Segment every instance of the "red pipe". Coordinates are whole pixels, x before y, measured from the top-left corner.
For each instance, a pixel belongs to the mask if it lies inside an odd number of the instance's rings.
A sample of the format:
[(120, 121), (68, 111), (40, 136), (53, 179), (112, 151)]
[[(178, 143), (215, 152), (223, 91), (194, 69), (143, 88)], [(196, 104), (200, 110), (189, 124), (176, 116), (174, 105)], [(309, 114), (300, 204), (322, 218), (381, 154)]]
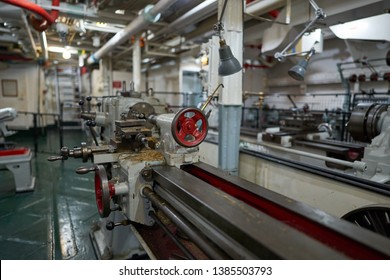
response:
[[(16, 6), (33, 12), (42, 17), (38, 18), (34, 15), (30, 15), (29, 19), (32, 25), (36, 30), (41, 32), (47, 29), (50, 25), (54, 23), (57, 18), (58, 18), (59, 12), (58, 10), (52, 10), (50, 14), (44, 9), (40, 6), (35, 4), (34, 3), (23, 0), (0, 0), (2, 2)], [(60, 2), (60, 0), (53, 0), (52, 2), (52, 6), (59, 6)]]

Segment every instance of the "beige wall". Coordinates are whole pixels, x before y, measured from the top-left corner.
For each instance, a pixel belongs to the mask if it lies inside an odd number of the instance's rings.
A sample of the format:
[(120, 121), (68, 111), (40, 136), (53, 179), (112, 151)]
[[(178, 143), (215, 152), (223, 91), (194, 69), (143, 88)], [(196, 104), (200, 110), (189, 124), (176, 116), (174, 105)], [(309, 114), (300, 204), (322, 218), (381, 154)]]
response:
[[(23, 111), (26, 112), (38, 112), (38, 95), (40, 95), (41, 102), (40, 106), (41, 108), (41, 112), (45, 112), (44, 102), (43, 101), (45, 98), (43, 93), (44, 83), (43, 71), (41, 71), (38, 65), (32, 64), (19, 64), (15, 65), (9, 65), (4, 69), (0, 70), (0, 82), (1, 84), (3, 80), (15, 80), (17, 84), (17, 97), (8, 97), (4, 96), (3, 89), (0, 83), (0, 107), (2, 108), (7, 107), (13, 107), (19, 112)], [(32, 120), (32, 116), (19, 113), (17, 118), (13, 121), (7, 124), (10, 128), (21, 129), (27, 129), (33, 126)]]

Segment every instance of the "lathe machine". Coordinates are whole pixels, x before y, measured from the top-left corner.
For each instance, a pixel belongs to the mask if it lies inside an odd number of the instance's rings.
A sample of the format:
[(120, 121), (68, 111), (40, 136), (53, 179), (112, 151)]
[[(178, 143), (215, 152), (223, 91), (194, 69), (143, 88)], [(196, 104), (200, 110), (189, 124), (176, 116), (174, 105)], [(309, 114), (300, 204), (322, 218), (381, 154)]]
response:
[(99, 258), (129, 259), (144, 253), (151, 259), (378, 259), (388, 259), (390, 255), (390, 239), (330, 215), (324, 212), (256, 185), (203, 163), (199, 162), (198, 148), (207, 135), (208, 127), (207, 118), (200, 109), (186, 108), (176, 113), (156, 113), (153, 106), (143, 99), (128, 97), (113, 97), (105, 100), (102, 112), (89, 113), (89, 120), (106, 127), (105, 131), (111, 131), (93, 145), (82, 144), (78, 147), (71, 149), (63, 147), (59, 155), (48, 160), (64, 160), (70, 158), (79, 158), (86, 162), (91, 159), (92, 166), (77, 168), (77, 174), (94, 173), (96, 203), (101, 219), (92, 229), (91, 236)]

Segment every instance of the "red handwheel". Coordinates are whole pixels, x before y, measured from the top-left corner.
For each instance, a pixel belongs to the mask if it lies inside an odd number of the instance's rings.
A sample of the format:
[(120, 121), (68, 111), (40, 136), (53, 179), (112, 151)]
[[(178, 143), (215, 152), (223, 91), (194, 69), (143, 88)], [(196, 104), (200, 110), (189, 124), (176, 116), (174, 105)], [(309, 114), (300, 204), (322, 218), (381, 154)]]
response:
[(101, 165), (97, 165), (95, 171), (95, 197), (99, 215), (103, 218), (108, 217), (111, 211), (110, 206), (111, 197), (114, 195), (114, 187), (112, 183), (108, 181), (107, 174), (105, 168)]
[(174, 118), (172, 122), (171, 128), (172, 134), (176, 142), (180, 145), (188, 148), (197, 146), (204, 140), (207, 135), (208, 129), (208, 122), (207, 118), (202, 111), (196, 108), (184, 108), (177, 113)]

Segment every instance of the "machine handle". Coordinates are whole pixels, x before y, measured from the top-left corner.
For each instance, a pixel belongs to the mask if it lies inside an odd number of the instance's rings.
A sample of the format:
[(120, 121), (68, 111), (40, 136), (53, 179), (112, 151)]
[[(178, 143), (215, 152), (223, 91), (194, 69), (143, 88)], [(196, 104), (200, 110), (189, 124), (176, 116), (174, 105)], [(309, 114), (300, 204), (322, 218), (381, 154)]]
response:
[(81, 111), (82, 115), (85, 111), (84, 110), (84, 102), (85, 101), (81, 100), (80, 99), (79, 104)]
[(196, 108), (184, 108), (176, 114), (172, 122), (171, 129), (172, 135), (176, 142), (182, 146), (189, 148), (197, 146), (204, 140), (207, 135), (208, 129), (208, 122), (207, 118), (202, 111)]
[(114, 229), (115, 227), (120, 226), (126, 226), (131, 224), (131, 221), (127, 219), (120, 222), (116, 223), (115, 223), (111, 221), (107, 222), (106, 225), (106, 229), (110, 231)]
[(51, 156), (46, 159), (49, 161), (53, 161), (62, 160), (65, 158), (62, 156)]
[(88, 111), (86, 112), (90, 113), (91, 111), (91, 103), (92, 97), (91, 96), (87, 96), (86, 98), (87, 102), (87, 109)]
[(80, 167), (75, 170), (76, 173), (79, 174), (84, 175), (82, 174), (87, 174), (87, 173), (96, 171), (96, 167), (88, 167), (82, 166), (84, 167)]

